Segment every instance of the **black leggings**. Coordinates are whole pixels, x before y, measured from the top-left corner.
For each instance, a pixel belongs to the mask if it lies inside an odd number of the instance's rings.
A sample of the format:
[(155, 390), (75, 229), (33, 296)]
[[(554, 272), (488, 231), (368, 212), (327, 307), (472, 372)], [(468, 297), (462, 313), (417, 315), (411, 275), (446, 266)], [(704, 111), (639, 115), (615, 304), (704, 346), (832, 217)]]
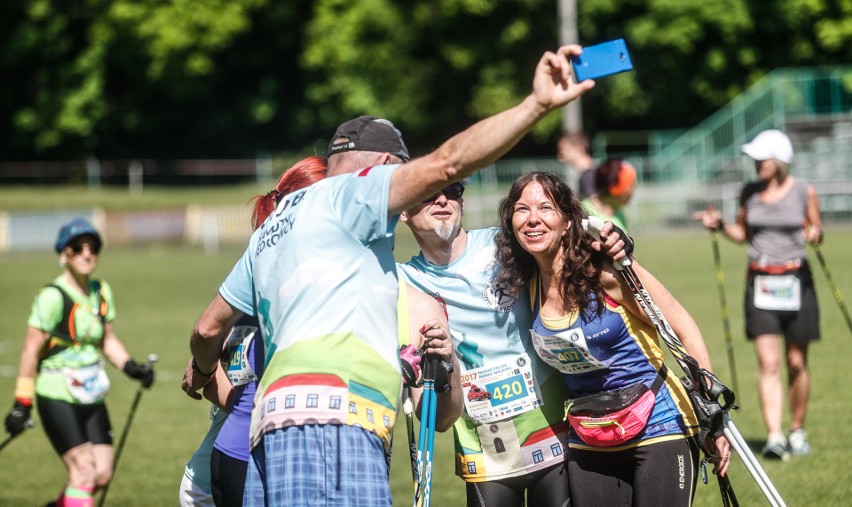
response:
[(87, 443), (112, 445), (111, 426), (106, 408), (104, 403), (80, 405), (37, 396), (37, 408), (44, 430), (56, 452), (61, 456), (74, 447)]
[(574, 504), (584, 506), (609, 505), (656, 506), (690, 506), (693, 498), (697, 478), (698, 446), (694, 438), (687, 438), (661, 442), (624, 450), (611, 452), (581, 450), (570, 448), (568, 454), (568, 475)]
[(525, 505), (537, 507), (567, 507), (571, 504), (568, 480), (564, 463), (560, 463), (543, 470), (527, 475), (500, 480), (481, 482), (466, 482), (467, 507), (521, 507)]
[(213, 500), (217, 507), (240, 507), (243, 503), (243, 496), (247, 471), (247, 462), (231, 457), (215, 448), (212, 451), (210, 464), (211, 470), (211, 483)]

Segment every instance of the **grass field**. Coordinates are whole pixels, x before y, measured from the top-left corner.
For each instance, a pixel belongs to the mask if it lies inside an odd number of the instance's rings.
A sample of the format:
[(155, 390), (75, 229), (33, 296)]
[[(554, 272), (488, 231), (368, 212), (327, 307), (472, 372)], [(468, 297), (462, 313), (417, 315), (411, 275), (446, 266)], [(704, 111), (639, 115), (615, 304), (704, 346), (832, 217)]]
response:
[[(142, 398), (106, 503), (125, 506), (174, 506), (185, 463), (199, 443), (208, 425), (206, 403), (192, 401), (179, 390), (180, 378), (188, 356), (188, 337), (192, 326), (241, 252), (238, 248), (224, 249), (212, 257), (194, 249), (156, 245), (139, 249), (106, 249), (98, 275), (112, 283), (117, 299), (116, 331), (135, 357), (141, 359), (151, 352), (159, 354), (157, 383)], [(761, 461), (788, 505), (849, 505), (852, 492), (847, 466), (852, 430), (848, 416), (852, 398), (848, 370), (852, 337), (814, 259), (822, 316), (823, 341), (812, 348), (810, 361), (814, 388), (808, 425), (814, 454), (782, 463)], [(730, 380), (709, 236), (699, 232), (637, 237), (637, 258), (662, 280), (696, 318), (709, 345), (717, 374), (724, 380)], [(0, 325), (0, 391), (11, 406), (14, 380), (28, 313), (35, 292), (59, 273), (54, 254), (0, 254), (0, 305), (4, 310)], [(0, 453), (0, 505), (41, 505), (57, 496), (66, 475), (60, 461), (54, 454), (39, 426), (16, 439)], [(721, 243), (739, 381), (738, 410), (732, 415), (744, 437), (758, 450), (764, 436), (756, 395), (753, 352), (742, 336), (743, 247)], [(433, 502), (437, 506), (464, 506), (464, 484), (453, 475), (452, 436), (446, 433), (437, 438)], [(845, 268), (852, 230), (830, 227), (823, 250), (842, 294), (852, 297), (852, 273)], [(411, 485), (404, 424), (398, 424), (391, 478), (395, 505), (408, 505)], [(113, 387), (108, 402), (116, 439), (124, 426), (137, 385), (110, 368)], [(741, 462), (735, 459), (730, 475), (741, 505), (765, 505), (765, 500)], [(720, 505), (718, 488), (699, 484), (695, 505)], [(405, 260), (414, 252), (410, 237), (402, 232), (396, 249), (400, 259)]]

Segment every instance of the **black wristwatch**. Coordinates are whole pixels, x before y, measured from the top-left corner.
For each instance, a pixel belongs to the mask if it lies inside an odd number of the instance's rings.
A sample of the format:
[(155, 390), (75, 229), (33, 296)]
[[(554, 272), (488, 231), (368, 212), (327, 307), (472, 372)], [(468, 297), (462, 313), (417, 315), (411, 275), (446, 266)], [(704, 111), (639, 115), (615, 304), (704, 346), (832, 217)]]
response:
[(210, 377), (215, 373), (216, 369), (214, 367), (214, 370), (208, 373), (209, 372), (203, 372), (198, 366), (194, 357), (192, 360), (192, 368), (195, 372), (204, 377)]

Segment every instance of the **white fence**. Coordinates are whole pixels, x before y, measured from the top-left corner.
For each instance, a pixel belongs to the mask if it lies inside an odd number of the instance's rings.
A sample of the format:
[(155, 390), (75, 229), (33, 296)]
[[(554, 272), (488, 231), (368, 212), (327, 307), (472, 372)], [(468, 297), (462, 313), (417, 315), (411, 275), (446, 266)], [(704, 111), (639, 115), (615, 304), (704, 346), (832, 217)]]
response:
[[(223, 244), (244, 244), (249, 236), (251, 208), (247, 206), (200, 206), (188, 203), (186, 207), (178, 209), (134, 211), (105, 211), (99, 208), (41, 211), (0, 210), (0, 252), (50, 250), (60, 225), (77, 216), (88, 218), (102, 233), (107, 244), (124, 245), (159, 243), (180, 243), (202, 247), (211, 253)], [(743, 183), (754, 178), (754, 166), (745, 156), (721, 158), (713, 161), (718, 170), (709, 180), (700, 180), (691, 168), (690, 160), (683, 160), (683, 177), (674, 182), (656, 183), (652, 159), (632, 155), (629, 159), (637, 169), (639, 177), (636, 194), (626, 209), (631, 231), (667, 230), (699, 226), (691, 220), (691, 213), (712, 204), (722, 211), (727, 220), (733, 220), (737, 207), (738, 194)], [(790, 173), (812, 183), (819, 194), (824, 221), (852, 223), (852, 123), (845, 122), (835, 125), (831, 135), (812, 139), (805, 145), (799, 145)], [(553, 159), (504, 159), (476, 174), (465, 195), (465, 224), (469, 229), (495, 225), (497, 204), (516, 177), (530, 171), (546, 171), (561, 175), (573, 186), (578, 176)]]

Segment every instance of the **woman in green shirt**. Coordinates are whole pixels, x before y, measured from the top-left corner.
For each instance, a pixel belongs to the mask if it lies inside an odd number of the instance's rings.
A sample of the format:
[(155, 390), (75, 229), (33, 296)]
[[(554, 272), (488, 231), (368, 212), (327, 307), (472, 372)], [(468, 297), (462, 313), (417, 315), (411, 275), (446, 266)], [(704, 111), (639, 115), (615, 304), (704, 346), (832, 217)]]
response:
[(32, 306), (21, 357), (13, 407), (5, 421), (6, 431), (15, 436), (30, 425), (30, 416), (35, 398), (44, 431), (68, 470), (68, 480), (56, 504), (68, 506), (91, 506), (94, 491), (107, 485), (112, 476), (113, 454), (111, 427), (104, 400), (110, 385), (104, 367), (105, 359), (147, 388), (153, 383), (154, 375), (150, 366), (134, 362), (114, 331), (112, 322), (116, 314), (111, 287), (106, 282), (90, 278), (97, 266), (102, 243), (100, 235), (90, 223), (82, 219), (74, 219), (60, 229), (55, 246), (63, 272), (39, 292)]

